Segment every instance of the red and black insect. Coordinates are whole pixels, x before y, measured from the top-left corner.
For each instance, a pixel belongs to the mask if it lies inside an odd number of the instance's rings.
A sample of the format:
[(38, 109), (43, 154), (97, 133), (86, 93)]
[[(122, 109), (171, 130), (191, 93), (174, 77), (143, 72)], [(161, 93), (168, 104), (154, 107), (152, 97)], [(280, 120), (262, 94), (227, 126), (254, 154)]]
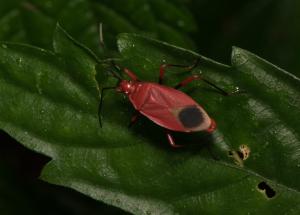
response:
[(203, 81), (219, 91), (226, 96), (231, 94), (224, 90), (209, 81), (198, 75), (193, 75), (185, 79), (173, 87), (162, 85), (166, 68), (171, 67), (181, 67), (188, 70), (191, 70), (197, 66), (198, 60), (192, 66), (188, 66), (169, 64), (162, 64), (160, 67), (158, 83), (140, 81), (136, 75), (131, 71), (125, 68), (123, 71), (131, 80), (124, 80), (115, 72), (111, 73), (120, 80), (116, 87), (106, 87), (101, 90), (101, 98), (99, 106), (99, 123), (102, 128), (101, 117), (101, 111), (103, 99), (103, 91), (110, 89), (115, 89), (119, 92), (124, 93), (129, 99), (136, 111), (136, 112), (131, 119), (129, 126), (133, 125), (137, 120), (140, 115), (143, 115), (161, 127), (165, 128), (166, 132), (167, 138), (171, 146), (175, 147), (179, 147), (184, 145), (177, 145), (172, 137), (171, 132), (187, 132), (185, 133), (204, 131), (211, 133), (216, 129), (216, 123), (206, 112), (200, 105), (189, 96), (178, 89), (185, 86), (195, 80), (199, 80)]

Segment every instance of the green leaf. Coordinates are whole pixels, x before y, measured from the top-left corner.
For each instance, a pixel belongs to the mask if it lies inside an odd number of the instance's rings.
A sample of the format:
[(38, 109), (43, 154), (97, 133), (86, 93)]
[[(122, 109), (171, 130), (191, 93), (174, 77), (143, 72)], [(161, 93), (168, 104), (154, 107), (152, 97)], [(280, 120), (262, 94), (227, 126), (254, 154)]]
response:
[[(118, 46), (123, 58), (122, 64), (135, 72), (144, 81), (156, 81), (161, 62), (191, 65), (199, 57), (200, 62), (194, 73), (201, 73), (205, 77), (228, 91), (234, 90), (237, 86), (246, 92), (226, 98), (202, 83), (196, 82), (183, 90), (197, 100), (218, 123), (218, 130), (211, 135), (199, 133), (191, 134), (175, 134), (178, 144), (196, 143), (183, 149), (173, 149), (168, 145), (163, 129), (144, 118), (132, 129), (127, 128), (131, 107), (130, 103), (114, 92), (105, 93), (103, 111), (103, 129), (99, 127), (97, 114), (98, 100), (98, 91), (94, 69), (98, 63), (89, 50), (76, 42), (58, 26), (54, 38), (54, 53), (28, 46), (9, 44), (0, 44), (0, 127), (27, 147), (49, 156), (53, 159), (44, 169), (41, 177), (48, 182), (73, 188), (91, 197), (113, 205), (135, 214), (264, 214), (298, 214), (300, 197), (299, 168), (300, 151), (299, 126), (296, 122), (299, 111), (299, 79), (253, 55), (236, 47), (233, 52), (233, 67), (223, 65), (190, 51), (136, 35), (122, 33), (118, 39)], [(171, 69), (167, 72), (165, 84), (173, 85), (190, 74), (179, 69)], [(242, 144), (252, 151), (247, 159), (239, 156), (239, 148)], [(106, 84), (111, 85), (116, 83), (112, 78)]]
[(175, 4), (171, 1), (165, 0), (151, 0), (153, 1), (149, 1), (149, 2), (152, 6), (157, 17), (161, 17), (161, 19), (165, 21), (168, 24), (174, 27), (181, 28), (182, 30), (189, 31), (195, 31), (197, 28), (197, 26), (194, 19), (190, 12), (186, 9), (184, 4)]
[(300, 116), (300, 79), (293, 75), (273, 65), (249, 52), (235, 47), (232, 54), (232, 63), (238, 72), (237, 78), (245, 89), (251, 96), (246, 105), (249, 114), (248, 116), (253, 123), (253, 126), (256, 130), (256, 135), (248, 134), (254, 141), (251, 145), (256, 148), (256, 156), (261, 158), (249, 163), (249, 168), (254, 169), (258, 173), (264, 175), (278, 182), (286, 185), (299, 191), (300, 183), (294, 179), (300, 177), (300, 147), (299, 143), (300, 133), (300, 126), (298, 122), (297, 116)]
[[(76, 80), (80, 80), (81, 83), (86, 86), (86, 90), (90, 92), (92, 95), (97, 96), (99, 95), (97, 82), (95, 80), (96, 73), (95, 66), (99, 61), (94, 53), (84, 46), (75, 41), (57, 24), (56, 30), (54, 36), (54, 44), (53, 42), (54, 51), (61, 57), (62, 57), (65, 62), (65, 67), (72, 71), (73, 75)], [(85, 70), (89, 72), (83, 73), (82, 71)]]
[[(190, 48), (192, 43), (190, 37), (186, 34), (193, 28), (195, 31), (196, 26), (192, 17), (182, 5), (179, 7), (167, 2), (164, 3), (164, 8), (169, 10), (169, 15), (165, 20), (160, 14), (155, 12), (156, 6), (152, 7), (149, 0), (127, 0), (122, 4), (117, 0), (104, 1), (82, 0), (67, 0), (65, 1), (51, 0), (40, 1), (36, 0), (29, 0), (24, 2), (20, 0), (12, 0), (8, 2), (0, 1), (0, 22), (1, 26), (0, 33), (0, 40), (22, 42), (49, 49), (51, 48), (52, 38), (52, 33), (57, 22), (61, 23), (77, 40), (85, 44), (96, 53), (102, 57), (111, 55), (112, 51), (116, 51), (116, 34), (123, 32), (141, 33), (157, 38), (162, 39), (175, 44)], [(98, 27), (99, 23), (103, 23), (104, 41), (107, 49), (99, 48), (99, 38)], [(184, 23), (185, 24), (179, 26), (172, 23)], [(157, 21), (161, 23), (159, 27), (156, 26)], [(73, 17), (81, 17), (77, 20)]]
[(160, 34), (160, 39), (164, 41), (167, 41), (172, 44), (177, 44), (175, 45), (191, 49), (195, 49), (195, 43), (185, 35), (182, 34), (177, 32), (174, 28), (170, 27), (169, 26), (162, 23), (158, 23), (157, 25), (159, 34)]

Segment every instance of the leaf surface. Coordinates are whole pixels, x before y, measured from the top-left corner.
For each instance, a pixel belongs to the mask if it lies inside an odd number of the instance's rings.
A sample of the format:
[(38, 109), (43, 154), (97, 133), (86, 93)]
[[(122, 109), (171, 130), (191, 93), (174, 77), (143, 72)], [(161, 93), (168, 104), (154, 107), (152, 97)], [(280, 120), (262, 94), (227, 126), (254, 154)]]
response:
[[(70, 187), (94, 198), (136, 214), (244, 214), (249, 213), (260, 214), (278, 213), (299, 214), (299, 179), (300, 174), (299, 155), (300, 150), (299, 127), (295, 116), (299, 115), (299, 79), (246, 51), (237, 48), (233, 49), (232, 66), (224, 65), (187, 50), (132, 34), (121, 34), (118, 39), (118, 47), (123, 59), (120, 64), (131, 69), (143, 80), (157, 81), (160, 63), (172, 63), (190, 65), (199, 57), (200, 63), (193, 73), (200, 74), (230, 92), (237, 87), (246, 92), (226, 97), (201, 82), (196, 82), (183, 90), (199, 102), (218, 123), (218, 130), (211, 135), (199, 133), (193, 134), (174, 134), (178, 144), (188, 144), (185, 149), (173, 150), (168, 144), (163, 130), (147, 119), (142, 119), (131, 129), (126, 128), (132, 111), (130, 103), (114, 92), (107, 92), (104, 97), (103, 116), (103, 129), (99, 127), (97, 112), (99, 97), (99, 92), (95, 69), (99, 62), (89, 50), (76, 42), (58, 26), (54, 38), (54, 53), (28, 46), (5, 43), (0, 45), (0, 127), (27, 147), (51, 157), (52, 161), (46, 165), (41, 177), (48, 182)], [(179, 69), (169, 69), (164, 83), (171, 86), (191, 74)], [(240, 145), (246, 145), (251, 151), (247, 160), (243, 160), (238, 154)], [(111, 77), (102, 87), (115, 84), (115, 80)]]

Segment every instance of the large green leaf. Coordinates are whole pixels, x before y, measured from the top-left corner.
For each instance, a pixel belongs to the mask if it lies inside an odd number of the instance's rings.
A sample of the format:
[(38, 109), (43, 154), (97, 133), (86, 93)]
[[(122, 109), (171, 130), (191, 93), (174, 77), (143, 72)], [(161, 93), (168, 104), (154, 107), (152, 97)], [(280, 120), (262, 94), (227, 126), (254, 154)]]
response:
[[(33, 47), (6, 43), (0, 45), (0, 127), (28, 148), (49, 156), (53, 159), (45, 168), (41, 177), (48, 182), (70, 187), (94, 198), (136, 214), (264, 214), (298, 214), (300, 210), (299, 177), (300, 142), (299, 138), (300, 128), (297, 122), (300, 100), (299, 79), (252, 54), (237, 48), (233, 52), (233, 67), (223, 65), (190, 51), (132, 34), (122, 34), (118, 39), (118, 46), (123, 58), (122, 64), (134, 71), (143, 80), (153, 81), (157, 80), (159, 65), (164, 62), (180, 64), (192, 64), (198, 57), (201, 64), (192, 72), (199, 73), (229, 91), (238, 87), (247, 92), (229, 97), (225, 97), (203, 84), (197, 82), (184, 90), (197, 100), (218, 123), (218, 130), (211, 135), (199, 133), (175, 136), (179, 144), (193, 143), (183, 149), (172, 149), (168, 144), (163, 130), (146, 119), (142, 119), (132, 130), (127, 128), (131, 108), (129, 102), (115, 92), (107, 93), (104, 98), (104, 108), (103, 129), (99, 127), (97, 116), (98, 96), (99, 91), (95, 76), (98, 59), (86, 48), (75, 41), (58, 26), (54, 38), (54, 53)], [(166, 77), (166, 84), (173, 85), (190, 73), (171, 68)], [(252, 151), (248, 158), (241, 156), (238, 148), (243, 145)], [(105, 86), (115, 84), (112, 78), (106, 82)]]
[[(57, 22), (62, 23), (65, 28), (78, 40), (84, 43), (100, 55), (106, 55), (103, 50), (99, 48), (99, 41), (98, 24), (103, 22), (105, 44), (108, 49), (116, 49), (116, 43), (115, 39), (117, 34), (123, 32), (142, 32), (151, 36), (157, 38), (188, 48), (195, 48), (194, 44), (188, 35), (189, 31), (196, 30), (196, 24), (191, 15), (187, 11), (182, 3), (180, 7), (172, 2), (165, 1), (163, 5), (169, 12), (168, 20), (162, 17), (160, 13), (156, 14), (156, 4), (150, 4), (150, 0), (124, 0), (122, 4), (117, 0), (104, 1), (88, 0), (67, 0), (63, 1), (57, 0), (44, 0), (46, 1), (32, 0), (24, 1), (20, 0), (0, 1), (0, 22), (1, 26), (0, 33), (0, 40), (24, 42), (44, 48), (51, 49), (52, 33)], [(175, 23), (184, 23), (181, 25), (172, 25)], [(156, 22), (160, 22), (159, 27), (156, 27)], [(80, 16), (80, 19), (75, 18)]]
[[(51, 45), (52, 32), (57, 21), (63, 24), (68, 31), (78, 40), (82, 42), (99, 54), (105, 54), (99, 47), (97, 27), (97, 22), (103, 22), (105, 35), (104, 36), (107, 47), (115, 47), (115, 37), (118, 32), (143, 32), (161, 40), (190, 49), (199, 50), (207, 55), (224, 62), (230, 61), (228, 57), (232, 44), (249, 49), (273, 61), (299, 76), (299, 31), (298, 23), (299, 17), (299, 1), (278, 1), (262, 0), (230, 2), (215, 0), (171, 0), (123, 0), (121, 5), (119, 0), (41, 0), (0, 0), (0, 40), (19, 41), (33, 44), (48, 49)], [(80, 17), (79, 20), (73, 17)]]

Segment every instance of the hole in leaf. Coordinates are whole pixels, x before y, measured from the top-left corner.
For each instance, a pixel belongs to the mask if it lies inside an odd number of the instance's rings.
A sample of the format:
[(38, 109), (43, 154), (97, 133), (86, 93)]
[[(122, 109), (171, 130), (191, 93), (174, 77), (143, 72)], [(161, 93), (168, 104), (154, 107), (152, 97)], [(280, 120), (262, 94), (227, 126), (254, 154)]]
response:
[(263, 181), (258, 184), (258, 189), (262, 191), (264, 191), (264, 192), (268, 198), (273, 198), (276, 194), (275, 190), (274, 190), (265, 182)]

